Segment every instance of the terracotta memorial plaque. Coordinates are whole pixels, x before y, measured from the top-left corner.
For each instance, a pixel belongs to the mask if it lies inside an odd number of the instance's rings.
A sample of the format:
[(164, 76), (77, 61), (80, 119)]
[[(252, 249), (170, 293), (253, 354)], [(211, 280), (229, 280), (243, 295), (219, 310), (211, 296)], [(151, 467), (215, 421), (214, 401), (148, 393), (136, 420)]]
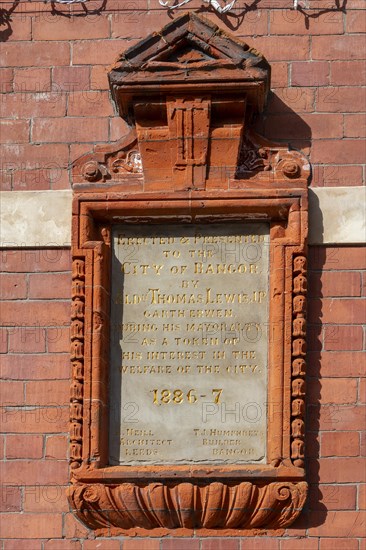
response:
[(76, 515), (99, 536), (216, 536), (223, 532), (231, 536), (280, 534), (298, 517), (306, 501), (305, 442), (307, 249), (309, 160), (303, 154), (259, 136), (251, 125), (264, 110), (270, 85), (270, 65), (252, 44), (244, 44), (210, 22), (189, 11), (122, 53), (108, 75), (113, 103), (130, 130), (117, 142), (96, 146), (72, 163), (73, 206), (70, 422), (70, 485), (67, 496)]
[(267, 334), (268, 317), (269, 225), (264, 223), (152, 226), (136, 227), (116, 226), (113, 231), (112, 298), (111, 306), (110, 437), (110, 464), (153, 463), (262, 463), (266, 456)]

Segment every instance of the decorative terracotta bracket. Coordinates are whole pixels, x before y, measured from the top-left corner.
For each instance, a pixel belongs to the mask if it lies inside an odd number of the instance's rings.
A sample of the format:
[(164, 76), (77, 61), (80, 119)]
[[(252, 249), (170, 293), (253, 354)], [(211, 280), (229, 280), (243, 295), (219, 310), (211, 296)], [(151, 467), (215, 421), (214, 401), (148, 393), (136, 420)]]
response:
[[(304, 464), (306, 285), (307, 187), (310, 169), (307, 159), (299, 153), (266, 141), (249, 130), (253, 116), (263, 110), (270, 84), (270, 66), (257, 51), (229, 36), (212, 24), (189, 12), (123, 53), (109, 75), (113, 99), (120, 114), (130, 125), (130, 133), (115, 144), (99, 147), (78, 159), (73, 166), (73, 277), (71, 347), (73, 378), (71, 389), (70, 463), (71, 467), (70, 504), (80, 519), (99, 534), (138, 534), (158, 537), (164, 534), (262, 534), (288, 527), (301, 512), (307, 493)], [(108, 445), (111, 237), (112, 226), (127, 221), (131, 223), (208, 223), (220, 221), (264, 221), (269, 224), (270, 252), (268, 357), (267, 442), (266, 464), (165, 465), (110, 466)]]

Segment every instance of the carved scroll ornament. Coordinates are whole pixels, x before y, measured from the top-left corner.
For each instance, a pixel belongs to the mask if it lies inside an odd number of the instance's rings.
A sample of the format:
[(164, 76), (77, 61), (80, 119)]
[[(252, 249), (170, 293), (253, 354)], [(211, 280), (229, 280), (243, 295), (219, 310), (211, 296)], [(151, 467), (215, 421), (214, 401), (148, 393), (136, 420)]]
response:
[[(113, 99), (120, 114), (130, 126), (130, 132), (117, 143), (96, 147), (73, 164), (73, 273), (71, 347), (72, 373), (70, 412), (70, 449), (71, 483), (68, 493), (71, 506), (80, 519), (100, 535), (137, 534), (152, 536), (171, 533), (238, 534), (278, 533), (293, 522), (303, 507), (307, 492), (304, 469), (306, 337), (306, 290), (307, 186), (310, 170), (307, 159), (300, 153), (267, 141), (250, 130), (251, 114), (262, 112), (269, 88), (270, 69), (268, 63), (258, 52), (193, 14), (185, 14), (122, 54), (109, 75)], [(158, 223), (170, 219), (183, 223), (210, 222), (219, 218), (223, 220), (265, 220), (270, 226), (270, 264), (269, 365), (267, 413), (268, 423), (266, 464), (146, 466), (109, 466), (108, 461), (108, 396), (111, 227), (116, 223)]]

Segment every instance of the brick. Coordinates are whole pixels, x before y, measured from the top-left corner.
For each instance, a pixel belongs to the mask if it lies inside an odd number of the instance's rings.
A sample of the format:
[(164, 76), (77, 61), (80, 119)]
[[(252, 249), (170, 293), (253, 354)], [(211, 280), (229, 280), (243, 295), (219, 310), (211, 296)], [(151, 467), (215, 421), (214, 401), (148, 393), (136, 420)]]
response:
[(324, 506), (328, 510), (355, 510), (356, 506), (357, 486), (348, 484), (342, 485), (338, 483), (332, 485), (319, 484), (309, 486), (309, 506), (312, 511), (319, 510), (324, 510)]
[(325, 86), (329, 84), (330, 67), (329, 62), (324, 62), (307, 61), (303, 62), (295, 62), (291, 64), (291, 86)]
[(347, 13), (345, 15), (345, 23), (346, 33), (366, 33), (366, 19), (364, 15), (357, 10), (347, 10)]
[(1, 406), (22, 405), (24, 402), (24, 386), (23, 381), (12, 381), (0, 380), (0, 387), (1, 388), (0, 395), (0, 402)]
[(287, 87), (289, 83), (288, 80), (289, 64), (286, 62), (273, 62), (271, 65), (271, 84), (273, 88), (283, 88)]
[(341, 112), (354, 112), (358, 113), (365, 110), (366, 106), (366, 99), (364, 91), (361, 87), (337, 86), (332, 87), (318, 87), (316, 95), (316, 108), (318, 112), (328, 112), (332, 113)]
[(139, 539), (135, 540), (123, 540), (122, 550), (160, 550), (160, 540), (154, 539)]
[[(9, 352), (14, 353), (41, 353), (46, 351), (45, 329), (37, 325), (32, 327), (20, 326), (13, 326), (9, 331)], [(28, 302), (24, 302), (24, 306), (30, 303)]]
[(366, 403), (366, 378), (360, 378), (359, 383), (358, 402), (361, 403)]
[(200, 550), (200, 542), (198, 539), (194, 540), (187, 539), (185, 538), (179, 539), (163, 539), (161, 543), (161, 550)]
[(57, 379), (69, 379), (70, 371), (70, 354), (65, 354), (23, 355), (6, 355), (2, 357), (1, 366), (1, 375), (3, 379), (12, 380), (34, 380)]
[(48, 540), (44, 542), (44, 550), (81, 550), (81, 542), (76, 540), (55, 539), (53, 540)]
[(10, 171), (1, 170), (0, 173), (0, 191), (10, 191), (12, 187), (12, 172)]
[[(85, 144), (81, 144), (71, 143), (69, 147), (70, 147), (70, 158), (73, 160), (77, 159), (81, 156), (85, 154), (86, 150)], [(88, 146), (88, 149), (91, 153), (92, 149), (92, 146)]]
[(55, 67), (53, 70), (52, 79), (52, 83), (56, 90), (68, 92), (72, 93), (78, 90), (88, 90), (90, 86), (90, 68), (85, 66), (72, 66), (70, 67)]
[(2, 272), (19, 272), (23, 273), (50, 272), (55, 272), (70, 271), (71, 267), (71, 254), (69, 249), (58, 249), (16, 250), (4, 250), (0, 252), (0, 263)]
[[(366, 407), (362, 406), (349, 405), (343, 406), (331, 403), (320, 407), (320, 416), (318, 419), (319, 426), (321, 430), (327, 430), (360, 431), (365, 429)], [(309, 423), (311, 422), (311, 418), (309, 418)], [(316, 412), (319, 416), (319, 411)]]
[(120, 550), (121, 546), (121, 544), (120, 540), (117, 540), (99, 539), (100, 538), (93, 540), (85, 540), (83, 546), (83, 550)]
[(333, 85), (344, 85), (348, 86), (349, 84), (354, 82), (356, 83), (363, 84), (366, 79), (366, 63), (363, 61), (332, 61), (331, 64), (331, 72), (330, 83)]
[(319, 540), (320, 547), (319, 545), (319, 550), (358, 550), (358, 539), (340, 539), (338, 536), (336, 540), (333, 538), (324, 538), (324, 537)]
[[(5, 541), (4, 542), (4, 546), (3, 550), (30, 550), (29, 545), (29, 539), (10, 539)], [(43, 550), (42, 545), (42, 540), (37, 540), (33, 539), (32, 542), (32, 550)]]
[[(17, 17), (11, 16), (11, 33), (7, 36), (6, 40), (11, 42), (18, 41), (28, 41), (32, 39), (31, 24), (31, 18), (27, 17)], [(4, 38), (2, 35), (2, 41)]]
[(30, 486), (37, 485), (66, 485), (68, 482), (68, 466), (67, 461), (47, 461), (47, 464), (43, 461), (26, 460), (16, 461), (18, 460), (13, 460), (4, 463), (2, 466), (2, 474), (8, 485), (14, 484)]
[(8, 351), (8, 330), (5, 328), (1, 328), (0, 326), (0, 353), (3, 354), (7, 353)]
[(8, 434), (6, 440), (6, 457), (9, 459), (22, 459), (20, 458), (38, 459), (42, 458), (43, 454), (43, 435), (23, 435), (19, 434), (15, 435)]
[(25, 92), (46, 92), (51, 90), (51, 73), (50, 68), (14, 68), (14, 91), (18, 93)]
[(313, 88), (287, 87), (289, 88), (282, 88), (274, 89), (272, 93), (269, 95), (268, 104), (268, 113), (272, 114), (288, 114), (289, 109), (297, 113), (310, 112), (314, 110), (315, 93)]
[(319, 319), (320, 308), (321, 306), (321, 318), (323, 324), (330, 323), (337, 323), (341, 319), (343, 324), (361, 324), (366, 322), (366, 300), (363, 298), (352, 298), (348, 299), (344, 298), (324, 298), (320, 306), (320, 301), (321, 300), (309, 299), (309, 321), (316, 323)]
[(319, 59), (340, 60), (344, 59), (348, 60), (357, 59), (362, 59), (364, 55), (364, 36), (358, 35), (349, 36), (344, 35), (342, 36), (314, 36), (312, 39), (312, 58), (315, 60)]
[(274, 61), (284, 61), (288, 60), (291, 61), (304, 60), (308, 59), (309, 53), (309, 36), (284, 36), (279, 39), (275, 36), (256, 37), (256, 47), (266, 58), (269, 62)]
[(70, 65), (70, 46), (68, 42), (49, 42), (45, 43), (35, 42), (18, 42), (16, 43), (8, 43), (3, 50), (0, 62), (3, 67), (18, 67), (20, 59), (23, 67), (27, 66), (32, 67), (34, 66), (47, 67), (63, 65)]
[(311, 151), (311, 158), (313, 162), (321, 162), (322, 158), (324, 163), (330, 163), (335, 162), (347, 164), (358, 164), (362, 163), (362, 158), (364, 158), (366, 143), (362, 140), (346, 139), (348, 140), (334, 139), (325, 139), (321, 140), (314, 140)]
[(56, 172), (57, 176), (51, 181), (51, 187), (53, 190), (57, 190), (70, 189), (71, 187), (69, 174), (67, 170), (61, 170)]
[(319, 513), (313, 512), (310, 516), (312, 523), (315, 527), (310, 527), (308, 532), (310, 536), (329, 537), (333, 537), (336, 532), (337, 536), (342, 538), (363, 537), (366, 529), (365, 517), (362, 513), (353, 511), (332, 511), (327, 514), (325, 522), (320, 522)]
[(365, 269), (366, 263), (366, 247), (358, 246), (343, 246), (339, 247), (309, 247), (309, 265), (310, 269), (332, 270), (336, 269), (339, 270), (343, 269), (347, 270), (358, 269)]
[(39, 118), (34, 120), (32, 135), (33, 142), (43, 143), (48, 142), (66, 143), (73, 142), (103, 142), (108, 141), (108, 121), (104, 118), (75, 118)]
[(319, 542), (320, 543), (319, 550), (358, 550), (358, 540), (354, 539), (344, 538), (326, 538), (322, 537)]
[(279, 550), (279, 540), (275, 538), (269, 538), (261, 536), (259, 537), (253, 537), (241, 538), (241, 550)]
[(277, 140), (284, 139), (288, 140), (293, 139), (311, 139), (311, 130), (309, 126), (299, 122), (299, 117), (295, 114), (286, 114), (274, 114), (269, 116), (264, 123), (264, 134), (270, 139)]
[(359, 436), (358, 432), (338, 432), (335, 434), (332, 432), (323, 432), (321, 435), (321, 457), (328, 457), (359, 456), (360, 451)]
[(27, 143), (29, 140), (29, 120), (20, 120), (4, 119), (0, 121), (0, 143)]
[(110, 65), (96, 65), (91, 67), (91, 71), (90, 82), (91, 82), (90, 87), (93, 90), (109, 90), (108, 72), (110, 71)]
[(19, 486), (13, 485), (8, 485), (7, 483), (3, 483), (1, 487), (0, 494), (0, 512), (21, 512), (21, 491)]
[[(69, 153), (67, 144), (45, 144), (41, 145), (29, 144), (19, 144), (15, 145), (5, 144), (0, 146), (0, 152), (2, 155), (3, 166), (8, 168), (17, 169), (38, 169), (44, 167), (49, 167), (51, 162), (53, 166), (58, 166), (63, 169), (67, 169)], [(32, 253), (32, 251), (24, 251), (27, 253)], [(41, 251), (42, 254), (48, 251)]]
[(356, 115), (344, 115), (344, 137), (366, 137), (366, 115), (362, 114)]
[(362, 510), (366, 510), (366, 484), (359, 484), (358, 487), (358, 509)]
[[(5, 433), (36, 433), (40, 434), (60, 432), (66, 433), (68, 430), (69, 410), (68, 406), (63, 408), (59, 406), (58, 407), (20, 408), (7, 408), (3, 410), (2, 417), (2, 431)], [(40, 481), (44, 484), (44, 479)]]
[(305, 34), (318, 35), (332, 35), (343, 34), (343, 21), (341, 13), (334, 13), (334, 17), (330, 19), (328, 14), (322, 14), (318, 13), (316, 19), (312, 20), (311, 25), (306, 26), (306, 21), (302, 13), (295, 11), (292, 7), (288, 9), (274, 10), (271, 11), (270, 20), (270, 35), (301, 35)]
[[(3, 94), (7, 94), (12, 92), (13, 90), (13, 85), (14, 73), (13, 69), (9, 68), (0, 68), (0, 93)], [(0, 98), (1, 101), (4, 98)]]
[(55, 88), (51, 91), (47, 92), (19, 92), (5, 95), (0, 98), (0, 112), (2, 117), (23, 119), (21, 118), (51, 117), (63, 117), (66, 113), (66, 95)]
[(72, 58), (73, 65), (109, 65), (113, 64), (123, 51), (137, 43), (137, 40), (116, 40), (111, 41), (109, 40), (101, 40), (93, 41), (92, 47), (90, 41), (78, 41), (73, 44), (73, 60)]
[(307, 348), (309, 352), (319, 351), (317, 352), (323, 351), (324, 345), (323, 347), (324, 333), (324, 327), (318, 324), (316, 325), (312, 325), (308, 324), (307, 329)]
[(19, 299), (26, 298), (27, 294), (27, 284), (25, 275), (9, 274), (0, 274), (0, 298), (3, 300)]
[(68, 512), (69, 507), (66, 495), (66, 486), (56, 485), (41, 485), (37, 484), (36, 486), (29, 486), (24, 488), (23, 505), (24, 512), (35, 512), (39, 513), (58, 512)]
[(323, 182), (324, 186), (352, 186), (363, 185), (363, 173), (362, 166), (350, 166), (344, 165), (342, 166), (333, 165), (329, 166), (323, 166)]
[(364, 458), (351, 458), (322, 458), (317, 461), (311, 460), (309, 466), (309, 471), (310, 475), (317, 474), (323, 483), (355, 483), (364, 481), (366, 462)]
[(109, 28), (108, 15), (99, 14), (97, 25), (93, 17), (78, 18), (57, 16), (48, 20), (46, 26), (43, 18), (34, 21), (33, 28), (33, 40), (37, 41), (62, 40), (73, 40), (107, 38), (109, 35)]
[(29, 405), (42, 405), (51, 406), (56, 404), (58, 405), (65, 406), (69, 401), (69, 382), (64, 380), (60, 380), (56, 381), (43, 381), (41, 385), (38, 381), (30, 381), (26, 383), (26, 403)]
[[(146, 9), (146, 0), (137, 0), (133, 5), (129, 5), (129, 10), (126, 5), (127, 10), (114, 13), (111, 18), (111, 38), (117, 38), (121, 37), (126, 38), (144, 38), (149, 34), (160, 29), (164, 25), (169, 24), (169, 16), (166, 12), (164, 13)], [(200, 14), (206, 19), (217, 23), (217, 19), (214, 15), (206, 13)], [(259, 18), (253, 15), (251, 21)]]
[(70, 346), (70, 331), (69, 327), (54, 327), (56, 328), (46, 329), (46, 340), (47, 348), (48, 352), (53, 353), (68, 353)]
[(115, 117), (110, 119), (110, 137), (112, 141), (117, 141), (127, 134), (129, 130), (128, 131), (128, 127), (127, 123), (121, 118), (119, 117)]
[(356, 350), (355, 351), (363, 349), (363, 326), (340, 326), (334, 325), (334, 326), (325, 326), (324, 343), (324, 349), (328, 351), (333, 351), (338, 350), (342, 351), (351, 350), (349, 351)]
[(68, 437), (59, 435), (50, 435), (46, 436), (45, 457), (47, 459), (63, 459), (63, 460), (67, 457), (68, 447)]
[(4, 325), (11, 325), (21, 327), (55, 326), (62, 324), (68, 325), (70, 316), (70, 303), (66, 301), (53, 302), (51, 309), (46, 306), (44, 301), (39, 300), (30, 302), (25, 301), (21, 302), (15, 301), (4, 301), (2, 304), (2, 321)]
[(74, 513), (70, 512), (63, 515), (64, 519), (63, 536), (67, 539), (76, 538), (85, 539), (91, 531), (84, 526), (75, 516)]
[(332, 272), (322, 272), (319, 277), (319, 273), (310, 273), (309, 282), (309, 295), (312, 297), (329, 297), (333, 296), (352, 297), (361, 296), (361, 273), (353, 271), (336, 271)]
[[(4, 514), (1, 521), (2, 527), (2, 537), (12, 539), (18, 539), (20, 532), (24, 538), (33, 539), (56, 537), (60, 537), (62, 532), (62, 514), (23, 514), (19, 515), (15, 514)], [(32, 550), (35, 548), (33, 545)], [(19, 550), (19, 545), (17, 550)]]
[(76, 92), (76, 91), (69, 95), (68, 107), (67, 114), (70, 116), (97, 116), (99, 117), (114, 116), (112, 105), (109, 97), (109, 93), (98, 90), (86, 90), (82, 92)]
[(280, 541), (280, 550), (318, 550), (318, 538), (307, 538), (309, 539), (302, 538), (298, 539), (293, 538), (289, 539), (284, 539)]
[(13, 190), (49, 190), (54, 182), (58, 178), (62, 168), (54, 167), (53, 168), (51, 163), (49, 167), (46, 166), (42, 168), (33, 170), (15, 170), (13, 173)]
[(203, 539), (201, 542), (201, 550), (239, 550), (239, 546), (240, 542), (238, 539), (228, 538), (217, 538), (215, 539)]
[(360, 456), (366, 457), (366, 435), (365, 431), (361, 431), (360, 434)]
[(71, 298), (71, 273), (40, 273), (38, 274), (29, 274), (29, 298), (34, 299), (54, 299)]
[(337, 137), (341, 138), (343, 134), (343, 116), (334, 114), (330, 115), (326, 114), (304, 114), (301, 118), (302, 122), (300, 124), (298, 114), (285, 114), (273, 115), (268, 118), (265, 123), (265, 133), (267, 137), (277, 139), (311, 139), (309, 138), (317, 139), (327, 137), (330, 135), (334, 138)]

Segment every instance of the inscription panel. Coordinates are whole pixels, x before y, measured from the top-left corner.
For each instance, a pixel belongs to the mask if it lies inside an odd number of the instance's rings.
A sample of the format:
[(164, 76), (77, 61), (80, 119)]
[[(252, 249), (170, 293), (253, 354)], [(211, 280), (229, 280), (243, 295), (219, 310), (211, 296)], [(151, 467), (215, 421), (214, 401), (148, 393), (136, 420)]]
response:
[(266, 458), (267, 342), (268, 325), (269, 227), (267, 223), (230, 223), (232, 224), (184, 225), (115, 226), (113, 232), (111, 328), (110, 409), (110, 464), (264, 463)]

